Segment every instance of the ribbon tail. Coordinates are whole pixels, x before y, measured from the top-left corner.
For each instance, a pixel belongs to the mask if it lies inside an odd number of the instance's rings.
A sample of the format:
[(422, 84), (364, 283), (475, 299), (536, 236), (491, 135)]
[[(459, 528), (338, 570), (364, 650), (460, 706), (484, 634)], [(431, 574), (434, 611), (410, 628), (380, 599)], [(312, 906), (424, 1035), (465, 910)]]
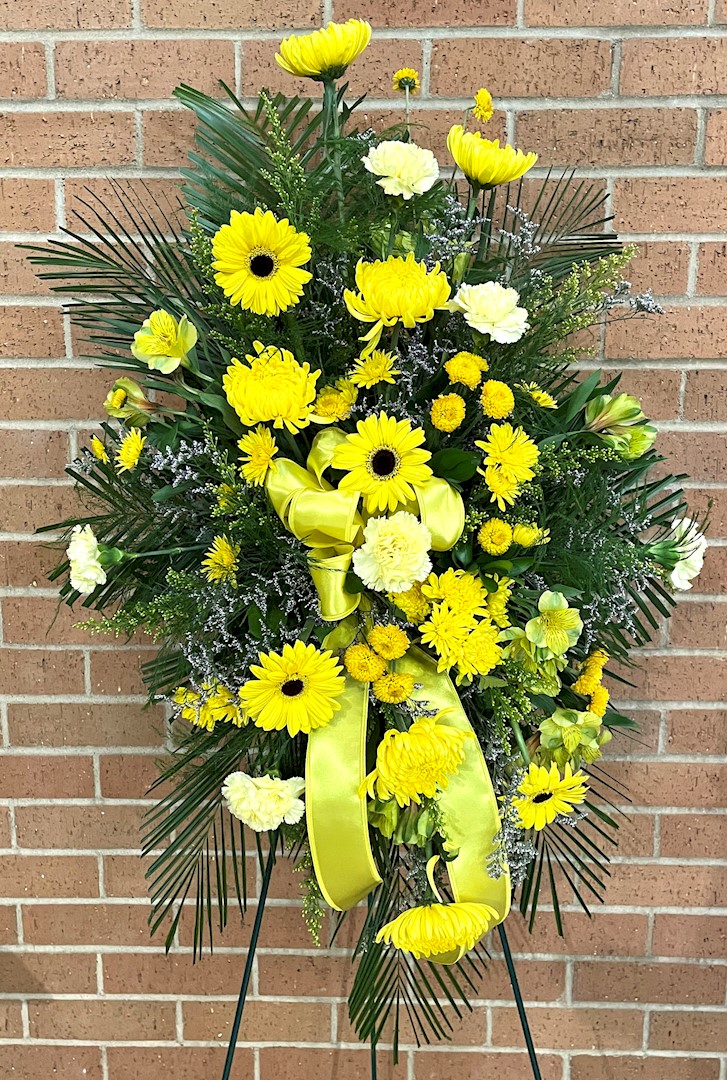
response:
[(308, 740), (306, 766), (306, 818), (311, 852), (317, 880), (325, 900), (334, 910), (347, 910), (354, 906), (382, 881), (375, 864), (370, 843), (366, 795), (359, 792), (366, 775), (366, 742), (368, 703), (368, 685), (347, 678), (340, 709), (328, 726), (311, 731)]
[(307, 558), (312, 580), (318, 593), (322, 619), (327, 622), (334, 622), (347, 617), (360, 605), (361, 593), (348, 593), (345, 588), (345, 577), (351, 565), (352, 551), (351, 545), (340, 545), (339, 548), (314, 549)]
[[(499, 878), (491, 877), (487, 869), (488, 861), (496, 849), (495, 838), (500, 830), (500, 819), (496, 796), (483, 754), (471, 724), (465, 713), (454, 685), (447, 675), (437, 672), (435, 662), (419, 649), (411, 648), (404, 658), (397, 663), (397, 669), (411, 673), (422, 686), (417, 696), (428, 701), (430, 707), (446, 712), (439, 722), (472, 735), (464, 743), (464, 760), (438, 798), (447, 834), (448, 844), (459, 853), (447, 866), (454, 902), (473, 902), (489, 905), (498, 915), (490, 928), (504, 921), (510, 909), (511, 891), (510, 875), (506, 868)], [(433, 961), (444, 964), (455, 964), (465, 953), (465, 948), (429, 958)]]
[(461, 496), (445, 479), (433, 477), (416, 490), (420, 518), (423, 524), (429, 528), (432, 536), (432, 549), (436, 551), (448, 551), (456, 544), (463, 532), (465, 516), (464, 504)]

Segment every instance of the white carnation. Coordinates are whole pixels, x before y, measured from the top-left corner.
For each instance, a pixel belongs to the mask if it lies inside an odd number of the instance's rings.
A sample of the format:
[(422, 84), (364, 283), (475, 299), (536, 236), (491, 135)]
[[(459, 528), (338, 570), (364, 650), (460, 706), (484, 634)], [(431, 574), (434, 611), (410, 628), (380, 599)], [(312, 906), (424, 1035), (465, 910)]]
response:
[(499, 343), (513, 343), (519, 340), (529, 328), (527, 320), (528, 313), (526, 309), (518, 306), (519, 294), (515, 289), (505, 287), (493, 281), (475, 285), (464, 284), (460, 287), (456, 295), (447, 305), (450, 310), (462, 313), (467, 323), (481, 333), (490, 335), (491, 339)]
[(230, 813), (256, 832), (276, 830), (283, 823), (294, 824), (300, 821), (304, 813), (304, 803), (299, 797), (304, 790), (305, 782), (300, 776), (285, 780), (267, 775), (256, 777), (237, 771), (227, 776), (222, 787), (222, 793)]
[(90, 594), (97, 585), (105, 584), (107, 578), (100, 561), (100, 551), (98, 543), (93, 531), (89, 525), (82, 526), (76, 525), (73, 530), (72, 538), (67, 549), (67, 555), (70, 565), (70, 579), (72, 588), (82, 594)]
[(421, 148), (414, 144), (391, 140), (381, 142), (362, 158), (362, 162), (368, 171), (381, 177), (376, 183), (389, 195), (400, 195), (407, 201), (414, 195), (421, 195), (430, 189), (439, 178), (439, 166), (431, 150)]
[(674, 538), (674, 547), (680, 558), (671, 571), (670, 576), (670, 581), (675, 590), (686, 591), (692, 588), (691, 582), (702, 570), (706, 545), (706, 540), (702, 532), (698, 530), (697, 522), (689, 518), (682, 518), (674, 521), (672, 527)]
[(400, 511), (388, 517), (370, 518), (364, 530), (364, 545), (353, 554), (353, 564), (355, 571), (366, 586), (378, 591), (401, 592), (410, 588), (414, 583), (422, 580), (430, 573), (432, 566), (428, 553), (432, 542), (431, 531), (409, 512)]

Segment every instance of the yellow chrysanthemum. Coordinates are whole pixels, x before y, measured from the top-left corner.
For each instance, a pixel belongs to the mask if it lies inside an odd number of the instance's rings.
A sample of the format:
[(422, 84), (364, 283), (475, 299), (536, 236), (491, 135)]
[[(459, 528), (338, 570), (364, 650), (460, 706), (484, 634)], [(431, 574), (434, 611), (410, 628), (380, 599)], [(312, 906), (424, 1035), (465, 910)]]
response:
[(418, 960), (458, 951), (463, 947), (469, 952), (497, 921), (497, 912), (489, 905), (471, 902), (462, 902), (444, 905), (439, 903), (418, 906), (402, 913), (379, 930), (376, 941), (389, 943), (401, 951), (408, 952)]
[(229, 224), (224, 224), (215, 234), (212, 241), (213, 267), (216, 271), (215, 280), (232, 304), (265, 316), (276, 316), (299, 302), (305, 284), (311, 280), (312, 274), (300, 268), (312, 257), (308, 234), (296, 231), (286, 218), (278, 221), (271, 212), (257, 208), (253, 214), (232, 210)]
[(257, 355), (246, 354), (246, 365), (234, 357), (222, 380), (226, 397), (243, 423), (250, 427), (262, 422), (272, 421), (275, 428), (286, 428), (293, 434), (309, 424), (320, 371), (311, 372), (309, 364), (300, 365), (289, 350), (255, 341), (253, 344)]
[(456, 393), (450, 393), (436, 398), (432, 404), (430, 414), (431, 423), (438, 430), (448, 433), (455, 431), (462, 423), (465, 417), (466, 407), (464, 399)]
[(589, 710), (599, 717), (604, 717), (610, 696), (609, 691), (603, 686), (599, 684), (594, 690), (590, 697)]
[(136, 359), (146, 363), (150, 369), (166, 374), (173, 372), (182, 364), (186, 365), (189, 353), (197, 341), (197, 330), (184, 315), (179, 322), (171, 314), (163, 309), (154, 310), (144, 322), (140, 330), (135, 333), (131, 351)]
[(311, 78), (318, 81), (339, 79), (347, 68), (368, 46), (371, 36), (371, 26), (365, 21), (352, 18), (343, 23), (330, 22), (328, 26), (306, 34), (292, 35), (282, 40), (279, 53), (274, 57), (280, 67), (293, 76)]
[(314, 645), (297, 641), (292, 645), (286, 643), (281, 653), (260, 654), (260, 666), (250, 665), (254, 678), (246, 682), (240, 690), (240, 699), (256, 725), (265, 730), (281, 730), (286, 727), (291, 737), (300, 732), (306, 733), (327, 725), (340, 705), (338, 699), (344, 691), (345, 685), (342, 669), (330, 652), (317, 649)]
[(243, 455), (240, 470), (248, 483), (260, 486), (264, 483), (269, 471), (275, 468), (274, 457), (278, 450), (277, 443), (267, 427), (261, 424), (238, 441), (238, 446)]
[(542, 389), (534, 382), (516, 384), (517, 388), (528, 394), (541, 408), (554, 409), (558, 409), (558, 403), (554, 397)]
[(522, 483), (532, 479), (539, 454), (537, 446), (520, 427), (515, 428), (509, 423), (491, 425), (487, 440), (474, 442), (476, 446), (484, 452), (485, 456), (484, 462), (486, 466), (500, 469), (508, 479)]
[(217, 498), (217, 509), (222, 513), (228, 513), (234, 509), (237, 499), (237, 493), (234, 486), (226, 483), (219, 484), (216, 494)]
[(514, 394), (508, 385), (498, 380), (486, 380), (483, 385), (480, 398), (483, 411), (486, 416), (493, 419), (503, 419), (511, 413), (514, 407)]
[(385, 660), (365, 644), (361, 643), (352, 645), (347, 648), (343, 658), (345, 667), (351, 677), (359, 682), (372, 682), (378, 679), (384, 674), (386, 667)]
[(221, 582), (227, 582), (234, 587), (236, 583), (237, 560), (239, 555), (240, 549), (239, 545), (232, 543), (226, 536), (216, 536), (211, 547), (207, 552), (202, 562), (202, 570), (209, 581), (214, 583)]
[(407, 673), (388, 673), (383, 675), (373, 683), (372, 690), (374, 697), (383, 702), (393, 704), (401, 704), (411, 696), (414, 688), (414, 677)]
[(410, 94), (416, 93), (420, 88), (420, 80), (418, 71), (412, 68), (405, 67), (396, 71), (393, 76), (393, 90), (399, 92), (404, 92), (408, 90)]
[(325, 386), (319, 392), (313, 404), (311, 418), (314, 423), (328, 424), (345, 420), (350, 416), (351, 408), (358, 396), (358, 390), (352, 381), (344, 379), (339, 379), (334, 386)]
[(498, 644), (499, 628), (487, 617), (478, 622), (476, 627), (467, 636), (461, 648), (457, 651), (456, 662), (458, 674), (456, 680), (459, 685), (465, 678), (471, 678), (477, 675), (486, 675), (499, 664), (502, 657), (502, 649)]
[(495, 503), (500, 511), (504, 512), (508, 506), (512, 506), (520, 491), (521, 486), (519, 482), (510, 478), (503, 470), (490, 465), (484, 473), (486, 485), (491, 493), (491, 502)]
[(447, 670), (455, 664), (463, 648), (468, 634), (475, 626), (474, 619), (468, 614), (452, 610), (448, 603), (434, 603), (428, 619), (419, 626), (422, 643), (431, 646), (439, 656), (438, 671)]
[(513, 542), (525, 548), (547, 544), (550, 539), (550, 530), (541, 528), (534, 522), (532, 523), (519, 523), (513, 526)]
[(95, 458), (105, 464), (109, 463), (110, 459), (103, 442), (94, 434), (91, 439), (90, 448), (92, 453)]
[(573, 774), (570, 764), (566, 764), (562, 779), (556, 763), (551, 764), (550, 770), (531, 762), (528, 772), (518, 788), (522, 797), (517, 797), (512, 801), (519, 814), (521, 828), (541, 830), (554, 821), (557, 815), (572, 813), (575, 805), (582, 803), (587, 796), (586, 775), (580, 771)]
[(418, 626), (424, 620), (431, 610), (431, 604), (422, 592), (422, 586), (420, 582), (416, 582), (408, 589), (398, 593), (387, 593), (388, 600), (399, 608), (403, 613), (407, 621)]
[(510, 621), (507, 610), (511, 592), (515, 582), (506, 576), (501, 577), (495, 574), (494, 579), (497, 584), (497, 591), (489, 592), (486, 599), (487, 613), (490, 618), (499, 628), (503, 629), (510, 626)]
[(471, 111), (474, 117), (482, 123), (487, 123), (491, 118), (493, 114), (493, 100), (489, 91), (485, 88), (481, 88), (476, 93), (474, 99), (474, 105)]
[(488, 370), (488, 364), (485, 359), (471, 352), (461, 351), (444, 364), (444, 368), (449, 378), (450, 383), (461, 383), (471, 389), (476, 389), (482, 379), (482, 373)]
[(367, 777), (365, 783), (370, 797), (385, 800), (394, 797), (400, 807), (406, 806), (413, 802), (419, 804), (422, 797), (434, 798), (438, 790), (446, 790), (450, 778), (457, 770), (464, 759), (463, 743), (468, 734), (441, 722), (445, 714), (441, 712), (434, 717), (423, 717), (415, 721), (407, 731), (390, 730), (385, 733), (377, 749), (376, 768)]
[(365, 262), (361, 260), (357, 265), (355, 278), (358, 291), (345, 290), (344, 297), (349, 313), (357, 320), (374, 324), (371, 330), (359, 340), (368, 342), (360, 354), (364, 359), (377, 347), (384, 327), (392, 327), (399, 321), (410, 330), (417, 324), (432, 319), (436, 310), (444, 309), (450, 295), (450, 285), (438, 262), (430, 271), (424, 262), (416, 262), (413, 252), (409, 252), (406, 257), (392, 256), (384, 261)]
[(138, 463), (144, 446), (146, 442), (146, 438), (142, 437), (140, 428), (133, 427), (127, 435), (123, 438), (116, 455), (116, 467), (118, 472), (132, 471)]
[(369, 356), (357, 358), (349, 375), (350, 381), (357, 387), (369, 389), (381, 382), (395, 384), (395, 377), (402, 373), (393, 367), (396, 360), (395, 354), (376, 349)]
[(180, 713), (181, 717), (194, 725), (213, 732), (216, 722), (228, 722), (240, 727), (248, 722), (248, 718), (240, 707), (235, 695), (228, 688), (221, 684), (212, 685), (205, 683), (202, 687), (202, 694), (187, 687), (180, 687), (174, 692), (173, 702), (181, 707)]
[(513, 530), (507, 521), (497, 518), (492, 518), (484, 523), (480, 528), (477, 535), (478, 542), (481, 548), (488, 554), (495, 556), (503, 554), (508, 550), (513, 541)]
[(412, 428), (409, 420), (397, 420), (383, 412), (357, 422), (357, 432), (348, 434), (345, 441), (335, 447), (331, 467), (347, 472), (338, 485), (341, 490), (358, 492), (363, 495), (367, 511), (371, 514), (381, 510), (395, 510), (398, 505), (415, 498), (415, 488), (425, 483), (432, 475), (431, 469), (425, 463), (431, 456), (430, 452), (421, 448), (425, 437), (421, 428)]
[(508, 144), (501, 148), (498, 140), (486, 140), (480, 132), (465, 132), (462, 125), (454, 125), (448, 133), (447, 146), (456, 164), (470, 182), (480, 187), (489, 188), (515, 180), (525, 174), (537, 162), (537, 155), (533, 153), (526, 154)]
[(423, 595), (433, 601), (445, 601), (453, 612), (472, 618), (485, 612), (487, 592), (479, 576), (462, 570), (449, 569), (440, 575), (431, 574), (422, 586)]
[(395, 660), (404, 656), (410, 645), (409, 637), (404, 630), (394, 624), (374, 626), (368, 633), (368, 642), (370, 646), (378, 655), (386, 660)]

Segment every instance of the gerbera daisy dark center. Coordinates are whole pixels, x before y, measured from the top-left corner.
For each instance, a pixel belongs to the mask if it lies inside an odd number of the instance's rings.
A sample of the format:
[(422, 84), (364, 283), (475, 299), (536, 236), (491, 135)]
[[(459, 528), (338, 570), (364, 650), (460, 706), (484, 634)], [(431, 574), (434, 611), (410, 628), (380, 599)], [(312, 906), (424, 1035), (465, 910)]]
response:
[(371, 471), (377, 478), (388, 478), (396, 473), (399, 462), (398, 455), (393, 451), (387, 448), (380, 448), (373, 453), (369, 461)]
[(550, 792), (541, 792), (533, 797), (532, 802), (538, 804), (543, 803), (551, 799), (554, 795)]
[(304, 681), (298, 678), (294, 678), (286, 681), (281, 687), (281, 692), (288, 697), (296, 697), (300, 695), (304, 688)]
[(276, 268), (276, 262), (271, 254), (264, 252), (259, 252), (251, 255), (249, 263), (250, 272), (255, 276), (262, 279), (270, 277)]

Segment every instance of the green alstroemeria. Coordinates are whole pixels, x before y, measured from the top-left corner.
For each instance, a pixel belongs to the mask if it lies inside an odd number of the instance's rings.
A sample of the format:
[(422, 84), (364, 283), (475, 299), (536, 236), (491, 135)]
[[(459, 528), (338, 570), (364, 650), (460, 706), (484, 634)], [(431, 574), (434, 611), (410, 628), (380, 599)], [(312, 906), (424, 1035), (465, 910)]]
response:
[(541, 747), (548, 761), (553, 760), (562, 768), (568, 760), (575, 769), (583, 761), (589, 763), (601, 756), (601, 746), (611, 740), (611, 734), (607, 729), (603, 729), (601, 718), (592, 712), (557, 708), (551, 716), (541, 722), (539, 726)]
[(600, 395), (587, 403), (585, 411), (586, 429), (595, 433), (612, 431), (616, 428), (632, 426), (640, 423), (647, 418), (642, 410), (640, 402), (633, 396), (626, 393), (621, 393), (615, 396), (607, 394)]
[(396, 799), (383, 800), (375, 799), (369, 804), (368, 815), (371, 825), (380, 831), (386, 838), (393, 838), (395, 843), (424, 847), (437, 830), (437, 822), (431, 809), (413, 804), (404, 808), (398, 806)]
[(126, 421), (132, 427), (143, 427), (149, 422), (150, 414), (154, 412), (156, 406), (148, 400), (142, 388), (134, 379), (127, 377), (121, 377), (115, 381), (102, 405), (109, 416)]
[(196, 329), (184, 315), (179, 322), (168, 312), (163, 309), (159, 309), (152, 312), (134, 336), (131, 352), (135, 358), (147, 364), (150, 369), (169, 375), (181, 365), (189, 366), (189, 354), (196, 344), (198, 337)]
[(569, 607), (567, 599), (559, 592), (546, 591), (541, 596), (538, 602), (539, 615), (528, 622), (525, 627), (526, 638), (539, 648), (547, 650), (553, 656), (561, 656), (576, 643), (584, 627), (577, 609)]
[(557, 695), (561, 687), (559, 672), (567, 666), (567, 661), (558, 657), (553, 657), (547, 650), (539, 649), (527, 638), (523, 629), (516, 627), (511, 627), (501, 632), (499, 639), (503, 643), (502, 650), (503, 659), (514, 661), (538, 680), (532, 687), (533, 691), (553, 696)]

